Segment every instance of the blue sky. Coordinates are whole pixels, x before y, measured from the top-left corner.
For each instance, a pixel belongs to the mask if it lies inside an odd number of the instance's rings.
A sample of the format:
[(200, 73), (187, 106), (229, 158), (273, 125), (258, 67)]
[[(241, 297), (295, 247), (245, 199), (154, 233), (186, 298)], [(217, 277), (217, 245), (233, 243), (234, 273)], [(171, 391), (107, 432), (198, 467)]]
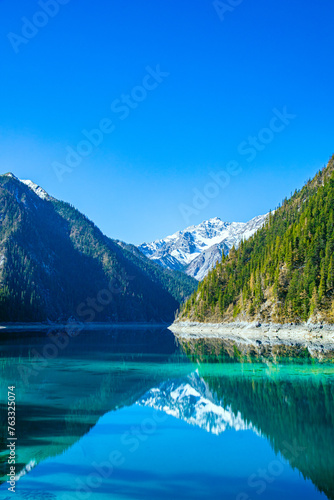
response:
[[(70, 202), (87, 215), (109, 236), (138, 244), (158, 238), (211, 217), (234, 221), (245, 221), (274, 207), (325, 164), (334, 151), (333, 38), (334, 4), (329, 0), (319, 2), (295, 0), (222, 1), (218, 9), (211, 0), (135, 0), (94, 2), (86, 0), (18, 1), (1, 0), (0, 5), (0, 30), (1, 70), (0, 169), (2, 173), (9, 171), (22, 178), (30, 178), (56, 197)], [(66, 160), (68, 149), (81, 152), (74, 166)], [(92, 137), (89, 132), (102, 125), (103, 131)], [(212, 179), (217, 174), (221, 182)]]

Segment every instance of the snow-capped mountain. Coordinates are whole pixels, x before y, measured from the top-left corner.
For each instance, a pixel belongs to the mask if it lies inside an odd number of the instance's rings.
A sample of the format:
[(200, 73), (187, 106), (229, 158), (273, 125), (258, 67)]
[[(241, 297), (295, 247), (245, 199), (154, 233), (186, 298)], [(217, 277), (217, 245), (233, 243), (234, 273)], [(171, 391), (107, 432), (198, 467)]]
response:
[(183, 420), (191, 425), (195, 425), (213, 434), (219, 435), (229, 428), (238, 431), (251, 429), (256, 432), (258, 431), (250, 424), (246, 423), (239, 412), (235, 415), (229, 407), (224, 408), (215, 401), (205, 382), (201, 379), (196, 371), (185, 379), (168, 381), (163, 383), (158, 388), (153, 388), (141, 397), (137, 403), (143, 406), (147, 406), (164, 412), (167, 414)]
[(226, 255), (233, 246), (237, 247), (243, 239), (251, 237), (265, 222), (268, 214), (258, 216), (245, 223), (241, 222), (224, 222), (218, 217), (207, 220), (198, 225), (191, 226), (185, 229), (163, 239), (157, 240), (151, 243), (145, 243), (139, 246), (139, 250), (148, 257), (160, 263), (163, 267), (182, 271), (198, 280), (202, 280), (214, 266), (218, 260), (221, 260), (222, 250)]
[(26, 185), (38, 196), (42, 199), (46, 199), (49, 200), (53, 198), (42, 188), (35, 183), (30, 180), (27, 180), (19, 179), (12, 173), (10, 172), (3, 175), (6, 177), (9, 177), (15, 179), (20, 182)]
[(176, 311), (184, 298), (191, 295), (196, 287), (196, 281), (188, 276), (166, 270), (147, 258), (133, 245), (120, 244), (102, 233), (94, 223), (68, 203), (59, 201), (51, 197), (39, 186), (31, 181), (21, 181), (12, 173), (0, 175), (0, 241), (0, 276), (1, 288), (0, 321), (5, 322), (31, 321), (66, 322), (70, 317), (82, 323), (90, 313), (77, 306), (86, 302), (88, 294), (98, 297), (102, 286), (112, 290), (113, 282), (121, 282), (119, 293), (102, 307), (95, 309), (91, 315), (90, 321), (103, 322), (172, 322)]
[(41, 199), (45, 199), (49, 200), (51, 198), (49, 194), (42, 188), (30, 180), (25, 180), (19, 179), (20, 181), (26, 185), (35, 192), (35, 194), (41, 198)]

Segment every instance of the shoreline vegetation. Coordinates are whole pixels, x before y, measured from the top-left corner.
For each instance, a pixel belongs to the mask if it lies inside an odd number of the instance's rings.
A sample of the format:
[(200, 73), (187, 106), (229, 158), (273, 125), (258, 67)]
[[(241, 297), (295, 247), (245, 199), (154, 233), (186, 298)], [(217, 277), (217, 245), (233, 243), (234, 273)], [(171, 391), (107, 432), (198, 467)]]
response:
[(327, 166), (317, 173), (313, 179), (308, 181), (301, 190), (297, 190), (289, 199), (285, 198), (282, 203), (274, 212), (270, 212), (266, 223), (250, 238), (241, 242), (238, 248), (232, 248), (199, 284), (197, 289), (182, 306), (179, 315), (180, 320), (208, 323), (227, 323), (258, 320), (262, 323), (283, 324), (329, 324), (334, 323), (334, 154)]
[(242, 355), (269, 355), (278, 356), (291, 355), (307, 357), (326, 358), (334, 360), (334, 325), (326, 324), (282, 324), (251, 322), (211, 323), (176, 321), (169, 328), (181, 343), (185, 341), (197, 341), (201, 340), (209, 342), (221, 341), (226, 343), (225, 348), (230, 344), (235, 354), (234, 344)]

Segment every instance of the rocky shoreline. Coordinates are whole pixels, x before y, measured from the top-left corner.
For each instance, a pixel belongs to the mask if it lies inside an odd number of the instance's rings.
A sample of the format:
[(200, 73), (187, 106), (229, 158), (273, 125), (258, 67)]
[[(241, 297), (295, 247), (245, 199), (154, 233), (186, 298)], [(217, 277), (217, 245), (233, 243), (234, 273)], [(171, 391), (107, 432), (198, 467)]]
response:
[(168, 328), (178, 337), (182, 339), (219, 339), (234, 342), (238, 347), (244, 351), (253, 349), (257, 351), (266, 351), (270, 350), (277, 351), (287, 348), (291, 350), (308, 350), (311, 356), (332, 353), (334, 354), (334, 325), (310, 324), (303, 324), (297, 325), (293, 324), (269, 324), (238, 322), (223, 324), (184, 322), (175, 322)]

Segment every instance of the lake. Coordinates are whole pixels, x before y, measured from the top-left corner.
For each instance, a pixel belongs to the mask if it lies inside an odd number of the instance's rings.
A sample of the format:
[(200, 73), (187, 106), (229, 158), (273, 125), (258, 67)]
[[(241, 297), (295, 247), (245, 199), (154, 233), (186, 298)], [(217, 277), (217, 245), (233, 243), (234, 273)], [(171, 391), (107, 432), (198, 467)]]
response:
[[(334, 499), (334, 363), (308, 359), (241, 358), (238, 352), (228, 353), (221, 349), (209, 353), (205, 351), (205, 341), (188, 343), (179, 342), (167, 328), (100, 329), (95, 331), (41, 332), (23, 331), (1, 333), (1, 452), (0, 459), (1, 475), (0, 498), (81, 500), (190, 499), (318, 499)], [(8, 459), (7, 400), (9, 387), (15, 386), (16, 418), (16, 438), (15, 454), (17, 479), (15, 497), (7, 488)]]

